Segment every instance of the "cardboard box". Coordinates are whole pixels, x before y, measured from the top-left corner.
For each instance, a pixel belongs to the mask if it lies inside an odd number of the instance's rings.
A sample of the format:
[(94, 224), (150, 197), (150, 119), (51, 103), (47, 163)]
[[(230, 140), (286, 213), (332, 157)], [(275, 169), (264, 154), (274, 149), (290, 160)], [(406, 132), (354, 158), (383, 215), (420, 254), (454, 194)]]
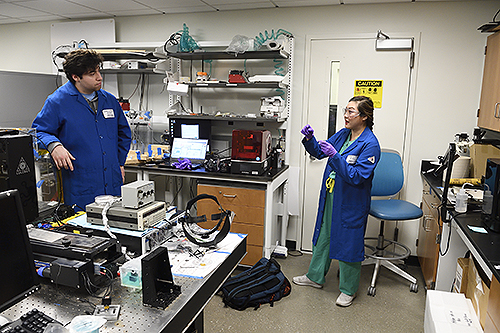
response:
[(433, 290), (427, 290), (424, 318), (424, 332), (427, 333), (473, 333), (483, 332), (471, 301), (465, 298), (464, 294), (453, 293)]
[(149, 158), (147, 154), (143, 154), (140, 150), (129, 150), (125, 163), (125, 165), (136, 165), (147, 162)]
[(475, 265), (473, 260), (469, 258), (468, 276), (467, 287), (465, 296), (470, 299), (481, 324), (483, 328), (486, 320), (489, 295), (490, 289), (482, 279), (478, 272), (478, 269)]
[(500, 158), (500, 149), (497, 148), (491, 145), (481, 144), (474, 144), (470, 147), (471, 167), (471, 178), (480, 178), (485, 174), (486, 166), (486, 162), (488, 158)]
[(453, 286), (453, 292), (458, 293), (465, 293), (467, 289), (468, 272), (469, 260), (468, 258), (458, 258), (457, 261), (457, 267), (456, 274)]

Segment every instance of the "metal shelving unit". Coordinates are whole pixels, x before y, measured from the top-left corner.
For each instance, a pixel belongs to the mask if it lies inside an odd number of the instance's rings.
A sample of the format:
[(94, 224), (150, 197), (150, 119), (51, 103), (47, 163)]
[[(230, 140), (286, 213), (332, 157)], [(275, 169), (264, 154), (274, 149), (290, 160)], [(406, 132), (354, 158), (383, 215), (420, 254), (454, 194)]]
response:
[[(189, 82), (189, 96), (192, 106), (192, 97), (205, 88), (208, 92), (213, 90), (222, 100), (227, 92), (233, 92), (233, 89), (268, 90), (267, 95), (273, 95), (268, 91), (274, 89), (284, 91), (285, 108), (278, 117), (250, 117), (242, 115), (217, 116), (200, 114), (192, 115), (185, 114), (169, 115), (169, 118), (185, 118), (208, 119), (213, 121), (228, 122), (243, 122), (247, 124), (255, 121), (257, 129), (264, 124), (273, 126), (278, 129), (284, 138), (286, 143), (286, 134), (287, 124), (291, 114), (290, 113), (292, 101), (293, 63), (293, 54), (294, 40), (293, 36), (287, 36), (285, 40), (285, 45), (282, 49), (276, 50), (249, 51), (236, 54), (223, 51), (204, 51), (168, 53), (168, 57), (179, 60), (178, 65), (179, 76), (182, 76), (181, 71), (181, 62), (185, 61), (189, 61), (190, 75), (191, 78), (195, 76), (193, 72), (193, 61), (199, 61), (203, 72), (206, 61), (231, 61), (262, 60), (276, 60), (286, 62), (286, 75), (284, 80), (280, 82), (231, 83), (223, 81), (211, 82)], [(288, 149), (285, 149), (285, 164), (289, 163), (289, 156)], [(175, 102), (172, 97), (171, 102)], [(181, 99), (177, 96), (177, 100)], [(231, 89), (226, 91), (227, 88)]]

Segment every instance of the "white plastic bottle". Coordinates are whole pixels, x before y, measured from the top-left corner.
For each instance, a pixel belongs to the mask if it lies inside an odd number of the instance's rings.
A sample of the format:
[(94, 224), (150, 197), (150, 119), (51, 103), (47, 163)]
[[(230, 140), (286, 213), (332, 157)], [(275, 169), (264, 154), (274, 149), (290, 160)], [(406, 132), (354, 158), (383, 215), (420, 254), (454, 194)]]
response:
[(492, 211), (493, 200), (493, 196), (489, 190), (484, 190), (482, 212), (487, 215), (491, 215)]
[(465, 213), (467, 210), (467, 193), (466, 193), (464, 188), (461, 188), (459, 192), (456, 196), (456, 198), (455, 211), (459, 213)]

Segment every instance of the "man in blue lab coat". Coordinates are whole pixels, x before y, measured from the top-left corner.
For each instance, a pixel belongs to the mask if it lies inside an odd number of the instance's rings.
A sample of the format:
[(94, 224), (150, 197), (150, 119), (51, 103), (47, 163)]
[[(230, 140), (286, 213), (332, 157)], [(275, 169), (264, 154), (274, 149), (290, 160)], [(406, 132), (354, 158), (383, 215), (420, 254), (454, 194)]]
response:
[(93, 50), (80, 49), (70, 52), (65, 58), (63, 68), (69, 81), (58, 89), (48, 97), (42, 109), (33, 122), (32, 127), (36, 129), (38, 139), (50, 152), (57, 168), (61, 170), (63, 182), (64, 203), (85, 211), (85, 205), (93, 202), (96, 196), (106, 194), (120, 196), (124, 177), (124, 165), (131, 141), (131, 131), (126, 118), (116, 98), (111, 94), (101, 89), (102, 79), (99, 69), (103, 59), (101, 55)]

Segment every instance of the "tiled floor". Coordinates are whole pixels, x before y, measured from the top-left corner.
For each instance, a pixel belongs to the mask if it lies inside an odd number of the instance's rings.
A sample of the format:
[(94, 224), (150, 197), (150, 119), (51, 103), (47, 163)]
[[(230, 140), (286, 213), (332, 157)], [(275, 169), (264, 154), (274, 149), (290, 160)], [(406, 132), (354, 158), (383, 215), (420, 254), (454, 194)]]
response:
[(204, 316), (205, 328), (205, 333), (226, 332), (334, 332), (338, 333), (349, 332), (402, 332), (406, 333), (423, 332), (425, 293), (420, 267), (408, 266), (408, 272), (417, 278), (419, 291), (415, 293), (411, 292), (407, 281), (382, 267), (377, 283), (376, 297), (367, 296), (368, 289), (373, 271), (373, 266), (363, 266), (359, 292), (358, 296), (350, 307), (342, 308), (335, 305), (335, 301), (339, 293), (337, 276), (338, 266), (337, 260), (333, 262), (323, 290), (310, 287), (298, 286), (292, 283), (292, 277), (306, 273), (311, 257), (309, 253), (301, 256), (289, 256), (285, 259), (278, 259), (284, 273), (292, 284), (292, 291), (289, 296), (275, 303), (273, 308), (268, 303), (257, 310), (250, 308), (243, 311), (238, 311), (224, 306), (221, 296), (216, 295), (205, 308)]

